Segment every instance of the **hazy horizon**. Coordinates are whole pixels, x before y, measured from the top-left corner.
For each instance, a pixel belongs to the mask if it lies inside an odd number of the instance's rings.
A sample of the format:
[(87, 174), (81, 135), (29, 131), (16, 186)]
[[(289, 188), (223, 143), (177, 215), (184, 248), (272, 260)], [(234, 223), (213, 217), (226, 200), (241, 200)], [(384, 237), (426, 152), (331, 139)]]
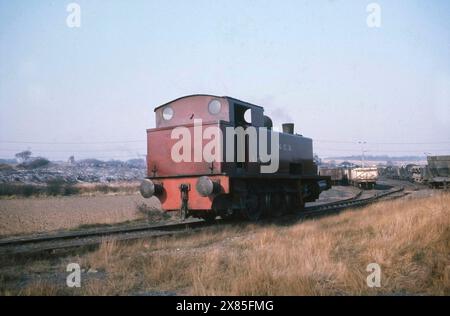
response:
[[(184, 95), (201, 93), (230, 96), (263, 106), (277, 127), (286, 122), (295, 122), (296, 131), (314, 140), (314, 151), (322, 157), (357, 155), (364, 150), (367, 155), (415, 156), (450, 154), (450, 1), (282, 1), (165, 1), (32, 1), (13, 2), (0, 0), (0, 158), (13, 158), (15, 153), (27, 149), (37, 155), (56, 160), (66, 160), (73, 154), (76, 158), (129, 159), (146, 155), (146, 129), (154, 126), (154, 107)], [(65, 22), (70, 13), (65, 10), (70, 2), (79, 4), (81, 11), (81, 28), (69, 28)], [(372, 2), (379, 4), (381, 11), (381, 24), (379, 28), (368, 27), (366, 6)]]

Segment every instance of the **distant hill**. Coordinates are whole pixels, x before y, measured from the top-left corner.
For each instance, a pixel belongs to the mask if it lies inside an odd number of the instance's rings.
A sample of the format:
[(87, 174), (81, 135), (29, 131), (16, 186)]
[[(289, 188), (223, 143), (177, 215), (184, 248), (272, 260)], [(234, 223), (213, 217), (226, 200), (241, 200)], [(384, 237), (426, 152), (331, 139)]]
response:
[(15, 159), (1, 159), (0, 157), (0, 164), (17, 164), (17, 160)]

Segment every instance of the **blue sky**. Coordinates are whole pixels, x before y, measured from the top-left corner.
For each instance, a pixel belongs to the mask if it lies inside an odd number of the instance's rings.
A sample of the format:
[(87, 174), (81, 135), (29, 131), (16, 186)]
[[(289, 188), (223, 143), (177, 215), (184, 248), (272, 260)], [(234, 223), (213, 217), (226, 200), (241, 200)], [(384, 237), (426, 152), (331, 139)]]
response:
[(146, 128), (154, 126), (153, 107), (183, 95), (197, 93), (228, 95), (263, 106), (277, 125), (289, 121), (296, 123), (296, 131), (314, 139), (315, 151), (323, 156), (358, 154), (362, 150), (357, 141), (366, 141), (367, 154), (412, 155), (427, 152), (435, 154), (450, 154), (450, 1), (376, 1), (381, 7), (381, 28), (368, 28), (366, 6), (373, 1), (260, 1), (118, 1), (76, 1), (81, 7), (81, 28), (68, 28), (66, 7), (71, 1), (0, 1), (0, 157), (12, 157), (18, 150), (28, 148), (36, 153), (55, 159), (65, 159), (73, 153), (79, 158), (91, 156), (126, 159), (145, 153)]

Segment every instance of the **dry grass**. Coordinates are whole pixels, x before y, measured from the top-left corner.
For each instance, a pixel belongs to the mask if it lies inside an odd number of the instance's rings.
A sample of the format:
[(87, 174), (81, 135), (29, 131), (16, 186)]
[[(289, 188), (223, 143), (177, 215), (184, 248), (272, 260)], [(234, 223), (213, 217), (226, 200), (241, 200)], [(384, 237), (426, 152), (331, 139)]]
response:
[[(450, 194), (441, 194), (434, 197), (383, 202), (355, 211), (350, 211), (334, 216), (286, 226), (272, 225), (268, 226), (246, 225), (226, 227), (217, 227), (181, 238), (173, 237), (155, 240), (141, 241), (126, 245), (106, 242), (96, 251), (79, 258), (66, 258), (61, 266), (76, 259), (86, 269), (91, 267), (105, 273), (106, 277), (85, 282), (81, 289), (73, 291), (68, 294), (105, 295), (168, 291), (180, 294), (207, 295), (403, 295), (450, 295)], [(47, 283), (41, 282), (21, 290), (18, 294), (67, 294), (67, 290), (58, 285), (49, 288)], [(367, 265), (373, 262), (378, 263), (382, 270), (381, 288), (370, 288), (366, 285)]]
[(84, 194), (85, 195), (101, 193), (108, 194), (135, 194), (139, 192), (139, 188), (140, 182), (138, 181), (132, 181), (130, 182), (115, 182), (107, 184), (90, 183), (77, 184), (73, 186), (78, 189), (80, 194)]

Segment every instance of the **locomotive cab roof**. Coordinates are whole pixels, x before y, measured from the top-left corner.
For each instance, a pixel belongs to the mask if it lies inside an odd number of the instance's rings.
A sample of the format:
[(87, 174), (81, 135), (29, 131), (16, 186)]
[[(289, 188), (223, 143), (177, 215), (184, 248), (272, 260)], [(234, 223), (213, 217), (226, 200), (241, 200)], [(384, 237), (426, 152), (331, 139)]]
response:
[(195, 94), (181, 97), (161, 105), (155, 108), (156, 122), (156, 127), (159, 128), (169, 127), (193, 123), (195, 119), (200, 119), (204, 122), (219, 121), (224, 121), (236, 126), (251, 126), (260, 127), (264, 126), (264, 111), (263, 107), (234, 98), (227, 96), (219, 96), (204, 94)]
[(250, 107), (254, 107), (258, 108), (263, 109), (263, 107), (247, 102), (228, 96), (221, 96), (206, 94), (193, 94), (191, 95), (187, 95), (173, 100), (165, 103), (156, 107), (154, 110), (155, 112), (159, 109), (165, 106), (173, 103), (179, 100), (196, 97), (214, 98), (218, 98), (227, 99), (235, 103), (239, 103), (244, 104)]

